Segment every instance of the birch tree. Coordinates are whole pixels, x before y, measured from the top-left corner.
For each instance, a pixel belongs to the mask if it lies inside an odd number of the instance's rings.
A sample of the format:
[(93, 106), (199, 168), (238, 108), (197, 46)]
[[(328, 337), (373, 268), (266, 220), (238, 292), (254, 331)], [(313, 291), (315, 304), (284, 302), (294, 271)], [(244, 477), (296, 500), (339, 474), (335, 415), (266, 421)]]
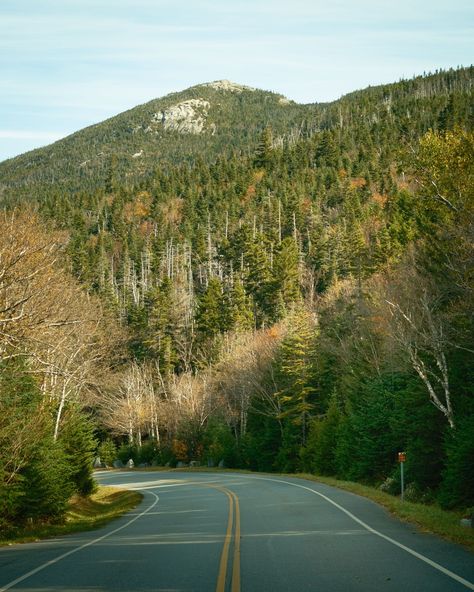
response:
[(233, 426), (237, 436), (241, 437), (246, 434), (248, 415), (253, 403), (257, 399), (264, 402), (264, 406), (259, 406), (266, 414), (280, 422), (281, 409), (280, 400), (273, 395), (277, 389), (272, 362), (282, 335), (282, 326), (276, 326), (269, 330), (263, 330), (232, 335), (228, 336), (225, 349), (216, 370), (213, 381), (215, 390), (225, 401), (227, 421)]
[(110, 331), (106, 339), (101, 327), (105, 318), (98, 303), (86, 294), (67, 274), (60, 265), (65, 237), (57, 233), (45, 233), (35, 215), (28, 213), (3, 213), (0, 219), (0, 361), (20, 357), (30, 359), (26, 372), (37, 376), (45, 400), (49, 400), (55, 409), (54, 438), (58, 437), (61, 419), (65, 406), (73, 395), (79, 403), (82, 396), (94, 382), (94, 373), (100, 360), (104, 358), (112, 336)]
[(404, 266), (387, 276), (385, 286), (380, 286), (381, 291), (379, 304), (380, 318), (385, 317), (387, 324), (387, 338), (397, 345), (398, 357), (408, 362), (421, 380), (427, 390), (430, 402), (443, 414), (451, 428), (455, 428), (455, 422), (450, 381), (450, 374), (448, 356), (452, 341), (454, 337), (448, 327), (446, 317), (441, 308), (441, 298), (432, 282), (417, 271), (413, 256), (405, 262)]

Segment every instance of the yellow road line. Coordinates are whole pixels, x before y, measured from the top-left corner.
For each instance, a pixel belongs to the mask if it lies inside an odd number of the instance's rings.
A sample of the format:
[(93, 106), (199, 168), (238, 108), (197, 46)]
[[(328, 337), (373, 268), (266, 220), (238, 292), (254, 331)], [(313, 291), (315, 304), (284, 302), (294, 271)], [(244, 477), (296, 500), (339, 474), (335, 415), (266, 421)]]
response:
[(229, 561), (229, 552), (232, 539), (232, 532), (234, 525), (234, 506), (235, 508), (235, 520), (234, 547), (232, 563), (232, 573), (231, 592), (240, 592), (240, 540), (241, 536), (239, 499), (236, 494), (223, 486), (215, 485), (204, 485), (220, 491), (226, 494), (229, 500), (229, 512), (227, 529), (223, 548), (220, 561), (216, 592), (225, 592), (227, 569)]
[(223, 488), (215, 487), (215, 488), (220, 490), (228, 496), (229, 500), (229, 510), (227, 530), (226, 534), (220, 562), (216, 591), (217, 592), (224, 592), (225, 590), (227, 568), (230, 543), (231, 543), (233, 523), (233, 507), (234, 507), (232, 494)]
[(241, 536), (240, 523), (240, 510), (238, 498), (235, 493), (231, 492), (234, 498), (235, 506), (235, 526), (234, 549), (233, 563), (232, 582), (232, 592), (240, 592), (240, 540)]

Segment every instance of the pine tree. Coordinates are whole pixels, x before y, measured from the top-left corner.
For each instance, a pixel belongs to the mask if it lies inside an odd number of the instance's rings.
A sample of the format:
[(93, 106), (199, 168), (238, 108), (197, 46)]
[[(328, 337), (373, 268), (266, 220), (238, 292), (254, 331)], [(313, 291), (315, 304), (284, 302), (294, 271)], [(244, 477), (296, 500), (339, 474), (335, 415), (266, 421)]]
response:
[(319, 138), (319, 144), (316, 151), (317, 158), (320, 165), (335, 168), (338, 166), (338, 161), (339, 153), (335, 139), (332, 131), (327, 130), (322, 132)]
[(267, 126), (263, 131), (260, 138), (255, 154), (254, 162), (254, 166), (258, 168), (268, 169), (271, 167), (273, 160), (273, 135), (271, 127)]
[(257, 326), (260, 326), (271, 316), (272, 308), (271, 298), (268, 297), (271, 292), (271, 274), (270, 263), (267, 251), (264, 247), (262, 237), (257, 236), (250, 246), (247, 254), (245, 286), (249, 294), (253, 297), (254, 305), (254, 314)]
[(172, 282), (169, 278), (165, 278), (159, 287), (151, 291), (148, 296), (146, 304), (148, 315), (146, 346), (153, 352), (153, 354), (158, 360), (161, 371), (165, 374), (171, 373), (178, 361), (178, 357), (173, 345), (173, 339), (174, 335), (172, 323), (172, 309), (173, 305), (172, 288)]
[(299, 307), (289, 318), (289, 332), (282, 342), (277, 358), (277, 368), (283, 388), (278, 392), (282, 407), (282, 418), (289, 418), (291, 422), (300, 427), (300, 443), (304, 446), (306, 442), (308, 422), (313, 405), (311, 399), (314, 389), (311, 380), (314, 371), (315, 355), (316, 327), (313, 315), (304, 309)]
[(198, 306), (196, 314), (196, 324), (198, 332), (203, 339), (209, 339), (214, 337), (224, 330), (225, 320), (223, 306), (223, 290), (221, 281), (217, 277), (213, 277), (209, 281), (208, 285), (198, 300)]
[(274, 258), (274, 262), (272, 272), (273, 278), (271, 288), (271, 296), (273, 303), (273, 318), (276, 320), (281, 318), (290, 310), (291, 306), (298, 302), (301, 298), (299, 271), (300, 261), (298, 246), (292, 237), (286, 237), (283, 240)]
[(249, 330), (254, 327), (254, 318), (250, 300), (245, 291), (242, 279), (240, 278), (235, 280), (233, 285), (228, 292), (227, 327), (230, 330), (237, 331), (237, 332)]
[(77, 409), (70, 409), (63, 429), (59, 440), (66, 455), (69, 471), (69, 478), (74, 486), (75, 492), (81, 495), (89, 495), (95, 490), (96, 486), (92, 474), (94, 453), (97, 445), (93, 432), (94, 428), (90, 420)]

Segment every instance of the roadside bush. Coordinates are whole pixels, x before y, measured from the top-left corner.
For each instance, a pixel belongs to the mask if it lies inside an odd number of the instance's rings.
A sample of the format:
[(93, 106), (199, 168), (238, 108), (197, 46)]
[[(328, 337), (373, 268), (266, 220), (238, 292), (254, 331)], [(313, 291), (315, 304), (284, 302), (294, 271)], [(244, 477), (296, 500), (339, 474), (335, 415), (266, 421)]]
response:
[(162, 444), (159, 448), (157, 453), (156, 460), (157, 464), (163, 466), (175, 466), (177, 461), (177, 460), (173, 452), (172, 447), (166, 444)]
[(45, 441), (37, 449), (33, 457), (22, 472), (22, 484), (21, 500), (16, 512), (17, 518), (20, 522), (27, 520), (38, 522), (60, 522), (64, 517), (68, 501), (75, 489), (67, 456), (59, 443), (51, 440)]
[(176, 455), (174, 450), (175, 446), (169, 446), (165, 444), (159, 446), (155, 440), (149, 440), (144, 442), (141, 447), (124, 443), (120, 446), (116, 452), (115, 458), (118, 458), (125, 465), (131, 458), (136, 466), (143, 463), (151, 464), (164, 465), (168, 463), (172, 465), (176, 464), (177, 460), (182, 460)]
[(450, 508), (458, 506), (463, 507), (474, 506), (474, 419), (471, 414), (458, 421), (456, 429), (452, 430), (447, 434), (446, 441), (446, 464), (443, 474), (443, 480), (440, 489), (438, 498), (440, 503), (443, 508)]
[(124, 443), (119, 448), (117, 452), (117, 456), (119, 460), (121, 460), (123, 464), (127, 463), (129, 459), (133, 460), (135, 464), (138, 464), (139, 454), (139, 450), (137, 446)]
[(216, 466), (222, 459), (226, 467), (233, 468), (239, 466), (239, 453), (235, 439), (228, 424), (218, 421), (214, 421), (209, 423), (203, 439), (204, 448), (203, 457), (204, 462), (213, 461)]
[[(240, 448), (243, 461), (243, 467), (253, 470), (271, 472), (275, 470), (275, 451), (280, 449), (282, 442), (282, 435), (279, 424), (272, 418), (266, 416), (256, 411), (250, 410), (248, 418), (247, 433), (241, 438)], [(258, 408), (258, 401), (254, 407)]]
[(281, 445), (272, 465), (272, 471), (281, 471), (286, 473), (295, 472), (299, 467), (298, 465), (301, 451), (300, 440), (300, 434), (301, 428), (288, 420), (284, 421)]
[(112, 439), (108, 438), (100, 443), (97, 451), (101, 461), (105, 463), (108, 467), (112, 467), (114, 461), (118, 458), (117, 449), (116, 445)]
[(93, 463), (97, 442), (94, 437), (94, 429), (90, 420), (78, 411), (71, 408), (66, 416), (66, 420), (60, 434), (59, 443), (63, 448), (69, 466), (70, 476), (75, 492), (81, 495), (88, 495), (94, 492), (96, 488), (96, 484), (93, 478)]
[(138, 454), (137, 458), (138, 464), (145, 463), (150, 465), (154, 462), (157, 462), (159, 458), (159, 450), (157, 444), (155, 440), (149, 440), (144, 442), (142, 446), (138, 449)]
[(335, 396), (333, 396), (330, 403), (325, 417), (320, 419), (316, 419), (311, 423), (307, 445), (302, 451), (301, 457), (303, 470), (318, 474), (330, 476), (336, 474), (336, 452), (338, 437), (338, 431), (341, 420), (341, 416), (338, 404)]

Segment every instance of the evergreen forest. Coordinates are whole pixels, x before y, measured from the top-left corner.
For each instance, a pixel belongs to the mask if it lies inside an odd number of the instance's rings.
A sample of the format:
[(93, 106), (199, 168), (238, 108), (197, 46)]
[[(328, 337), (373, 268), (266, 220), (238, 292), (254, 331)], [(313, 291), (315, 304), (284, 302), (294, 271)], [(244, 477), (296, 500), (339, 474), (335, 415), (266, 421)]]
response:
[[(401, 487), (397, 452), (406, 451), (407, 498), (452, 508), (474, 507), (474, 224), (474, 67), (438, 72), (352, 93), (328, 104), (298, 105), (277, 94), (233, 85), (200, 85), (138, 107), (43, 148), (0, 164), (0, 528), (27, 520), (61, 521), (70, 495), (93, 491), (92, 461), (97, 456), (110, 467), (116, 459), (141, 465), (170, 466), (195, 464), (271, 472), (305, 472), (375, 485), (397, 496)], [(177, 103), (194, 115), (191, 128), (180, 119), (174, 128), (163, 125)]]

